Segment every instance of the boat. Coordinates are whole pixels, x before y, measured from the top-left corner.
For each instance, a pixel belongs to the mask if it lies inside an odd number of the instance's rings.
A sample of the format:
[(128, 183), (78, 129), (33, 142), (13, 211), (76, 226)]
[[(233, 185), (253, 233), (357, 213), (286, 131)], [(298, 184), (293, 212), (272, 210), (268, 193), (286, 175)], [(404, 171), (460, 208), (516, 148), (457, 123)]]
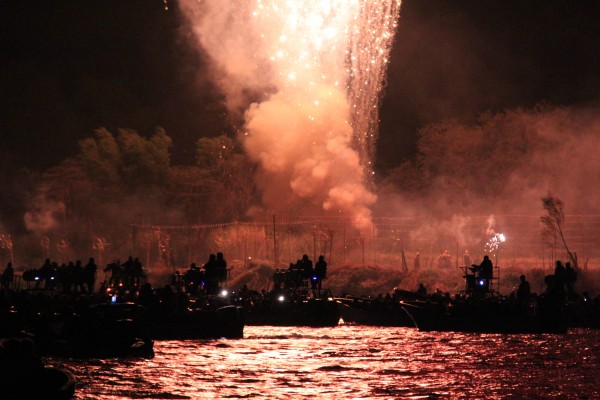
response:
[(332, 295), (330, 290), (310, 283), (312, 277), (302, 277), (293, 270), (283, 270), (277, 269), (274, 274), (273, 280), (274, 286), (273, 290), (262, 294), (255, 292), (251, 295), (244, 293), (239, 294), (238, 300), (244, 307), (246, 324), (254, 326), (296, 326), (319, 327), (334, 327), (338, 325), (340, 320), (340, 314), (339, 305)]
[(419, 331), (448, 331), (474, 333), (524, 334), (535, 333), (563, 334), (567, 332), (568, 326), (564, 312), (564, 304), (549, 292), (538, 296), (527, 293), (527, 297), (503, 296), (492, 289), (489, 283), (477, 276), (477, 271), (470, 275), (465, 267), (465, 272), (466, 289), (453, 297), (438, 292), (428, 297), (427, 301), (419, 303), (402, 302), (403, 307), (414, 318)]
[(346, 324), (373, 326), (398, 327), (417, 327), (412, 315), (407, 310), (410, 304), (424, 300), (415, 293), (395, 289), (393, 295), (379, 296), (377, 297), (365, 296), (360, 297), (348, 295), (334, 299), (338, 302), (342, 321)]
[(501, 334), (526, 333), (546, 333), (561, 334), (566, 333), (568, 328), (564, 319), (561, 315), (561, 310), (547, 303), (542, 299), (533, 299), (529, 302), (522, 303), (510, 298), (501, 296), (477, 297), (464, 296), (466, 297), (456, 297), (447, 302), (443, 300), (431, 300), (419, 306), (412, 305), (405, 308), (415, 320), (417, 326), (420, 331), (448, 331), (474, 333), (497, 333)]
[(316, 293), (310, 291), (290, 290), (274, 292), (248, 303), (245, 312), (247, 325), (256, 326), (296, 326), (319, 327), (334, 327), (339, 324), (340, 314), (338, 304), (328, 291), (323, 291)]
[(149, 333), (148, 322), (148, 310), (143, 306), (130, 302), (122, 303), (98, 303), (87, 307), (79, 313), (56, 313), (39, 316), (36, 326), (32, 333), (36, 343), (36, 347), (41, 355), (46, 356), (78, 358), (98, 358), (133, 357), (150, 358), (154, 357), (153, 341)]
[(64, 369), (45, 365), (35, 351), (33, 339), (13, 337), (1, 339), (0, 344), (0, 392), (3, 400), (25, 400), (65, 400), (70, 399), (75, 395), (76, 379), (72, 373)]
[(149, 318), (150, 332), (153, 338), (157, 340), (217, 339), (221, 338), (234, 339), (242, 339), (245, 325), (243, 308), (239, 306), (228, 304), (226, 300), (217, 296), (204, 296), (200, 297), (189, 297), (185, 308), (179, 307), (172, 308), (168, 307), (159, 307), (153, 308)]

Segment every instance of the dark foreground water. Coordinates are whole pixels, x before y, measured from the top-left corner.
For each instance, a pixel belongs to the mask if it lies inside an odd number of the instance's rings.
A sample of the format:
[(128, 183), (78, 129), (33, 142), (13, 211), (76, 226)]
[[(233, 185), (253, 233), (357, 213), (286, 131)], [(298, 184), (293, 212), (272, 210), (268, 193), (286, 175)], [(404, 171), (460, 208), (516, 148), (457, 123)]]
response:
[(419, 332), (415, 329), (347, 326), (342, 325), (335, 328), (310, 328), (246, 327), (244, 340), (164, 341), (155, 343), (156, 358), (150, 359), (76, 361), (48, 360), (53, 364), (67, 368), (79, 378), (76, 399), (372, 399), (447, 399), (600, 399), (600, 331), (576, 330), (566, 335), (493, 335)]

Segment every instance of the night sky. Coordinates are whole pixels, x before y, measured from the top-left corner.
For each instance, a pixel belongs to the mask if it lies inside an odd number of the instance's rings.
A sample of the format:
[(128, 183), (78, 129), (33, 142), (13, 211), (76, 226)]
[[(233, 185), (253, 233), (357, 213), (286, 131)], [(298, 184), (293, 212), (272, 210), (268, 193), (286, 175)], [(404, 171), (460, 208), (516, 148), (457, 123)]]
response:
[[(176, 1), (169, 1), (167, 11), (163, 0), (44, 1), (6, 0), (0, 3), (0, 133), (2, 137), (0, 154), (13, 165), (40, 169), (55, 165), (77, 151), (77, 140), (90, 136), (95, 128), (105, 126), (114, 133), (118, 127), (131, 128), (149, 136), (156, 126), (162, 126), (174, 140), (173, 163), (192, 163), (195, 139), (234, 131), (220, 102), (220, 97), (206, 77), (206, 65), (178, 11)], [(426, 124), (448, 118), (472, 121), (482, 112), (520, 107), (529, 108), (541, 102), (557, 105), (584, 106), (597, 103), (600, 95), (600, 2), (560, 1), (490, 1), (404, 0), (402, 6), (397, 38), (394, 44), (387, 85), (381, 108), (381, 123), (376, 167), (381, 170), (395, 166), (414, 155), (418, 128)]]

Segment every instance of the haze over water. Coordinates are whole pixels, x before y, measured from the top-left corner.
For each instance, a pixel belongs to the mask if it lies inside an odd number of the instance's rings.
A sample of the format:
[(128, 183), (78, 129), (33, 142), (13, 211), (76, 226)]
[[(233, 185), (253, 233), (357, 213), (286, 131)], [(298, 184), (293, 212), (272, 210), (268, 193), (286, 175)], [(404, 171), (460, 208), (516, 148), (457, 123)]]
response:
[(529, 399), (591, 399), (600, 397), (600, 383), (597, 378), (600, 367), (600, 335), (599, 331), (575, 330), (566, 335), (485, 335), (454, 333), (426, 333), (410, 328), (384, 328), (341, 325), (335, 328), (314, 328), (246, 327), (244, 338), (239, 340), (181, 341), (160, 341), (155, 344), (156, 358), (148, 360), (55, 361), (75, 373), (79, 380), (76, 399), (215, 399), (238, 398), (273, 399), (368, 399), (373, 398), (396, 399), (400, 398)]

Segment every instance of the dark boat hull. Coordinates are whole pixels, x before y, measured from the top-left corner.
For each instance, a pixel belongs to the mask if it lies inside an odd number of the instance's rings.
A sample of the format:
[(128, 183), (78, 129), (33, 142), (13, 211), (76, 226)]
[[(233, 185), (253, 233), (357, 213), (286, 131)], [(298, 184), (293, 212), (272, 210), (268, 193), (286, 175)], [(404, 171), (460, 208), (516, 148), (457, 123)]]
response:
[(136, 357), (150, 358), (154, 357), (153, 342), (150, 336), (146, 320), (147, 308), (131, 303), (120, 303), (112, 304), (100, 303), (91, 306), (84, 310), (81, 315), (75, 314), (56, 314), (44, 316), (39, 318), (33, 331), (37, 350), (42, 355), (47, 356), (77, 358), (95, 358)]
[(340, 317), (340, 313), (337, 302), (332, 299), (306, 299), (297, 301), (282, 301), (274, 300), (247, 307), (246, 312), (246, 324), (256, 326), (297, 326), (320, 327), (336, 327), (339, 323)]
[(46, 367), (31, 376), (36, 382), (22, 382), (18, 380), (11, 382), (3, 382), (1, 395), (4, 400), (67, 400), (73, 398), (75, 391), (75, 379), (72, 373), (65, 370), (51, 367)]
[(177, 312), (163, 315), (159, 314), (155, 314), (152, 318), (150, 331), (153, 338), (159, 340), (213, 339), (224, 338), (236, 339), (243, 338), (243, 333), (245, 324), (244, 313), (242, 307), (232, 306), (224, 306), (214, 310), (198, 310), (182, 312)]
[(395, 302), (383, 303), (371, 301), (357, 300), (345, 298), (339, 298), (338, 300), (341, 317), (345, 324), (350, 324), (372, 326), (401, 327), (417, 327), (412, 317), (399, 302)]
[(567, 332), (567, 325), (559, 310), (532, 308), (527, 307), (522, 308), (512, 303), (494, 302), (483, 301), (449, 306), (433, 302), (425, 304), (419, 307), (413, 307), (407, 310), (413, 316), (420, 331), (448, 331), (472, 333), (523, 334), (545, 333), (554, 334), (563, 334)]

